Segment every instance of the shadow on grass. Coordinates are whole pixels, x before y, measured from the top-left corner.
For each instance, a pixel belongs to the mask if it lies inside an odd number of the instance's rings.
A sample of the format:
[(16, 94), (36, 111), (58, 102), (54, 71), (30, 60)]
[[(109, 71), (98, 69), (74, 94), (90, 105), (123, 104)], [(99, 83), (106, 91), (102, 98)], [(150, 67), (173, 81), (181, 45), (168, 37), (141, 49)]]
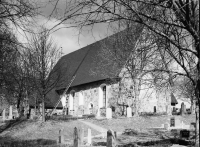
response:
[(8, 137), (1, 137), (0, 140), (0, 147), (30, 147), (45, 146), (49, 146), (56, 145), (57, 143), (57, 141), (56, 140), (44, 139), (27, 140), (19, 140)]
[(23, 122), (28, 121), (25, 119), (17, 118), (19, 119), (5, 121), (5, 124), (1, 126), (0, 127), (0, 133), (1, 133), (6, 130), (20, 124)]
[[(119, 144), (118, 147), (135, 147), (142, 146), (157, 147), (168, 147), (174, 145), (172, 144), (176, 144), (188, 146), (193, 146), (194, 144), (193, 142), (179, 139), (164, 139), (162, 140), (152, 141), (136, 142), (132, 142), (125, 144)], [(95, 142), (94, 141), (93, 146), (105, 146), (108, 144), (105, 142)]]

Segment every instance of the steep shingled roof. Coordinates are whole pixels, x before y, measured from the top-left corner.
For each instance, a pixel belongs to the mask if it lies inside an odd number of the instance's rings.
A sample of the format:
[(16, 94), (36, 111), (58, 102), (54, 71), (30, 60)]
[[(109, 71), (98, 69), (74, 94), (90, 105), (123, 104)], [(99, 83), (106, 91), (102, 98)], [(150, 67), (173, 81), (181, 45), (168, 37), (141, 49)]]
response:
[[(76, 70), (77, 70), (76, 76), (75, 80), (73, 82), (70, 87), (72, 87), (84, 84), (93, 82), (117, 77), (122, 68), (123, 64), (117, 64), (114, 60), (110, 60), (109, 64), (107, 61), (103, 62), (102, 63), (103, 57), (102, 59), (101, 53), (105, 47), (111, 49), (115, 47), (114, 44), (113, 38), (130, 35), (133, 37), (133, 44), (135, 44), (140, 33), (134, 33), (132, 32), (138, 30), (139, 28), (142, 32), (142, 30), (141, 26), (137, 26), (137, 28), (134, 28), (133, 31), (123, 31), (89, 45), (78, 50), (68, 54), (62, 57), (55, 66), (53, 70), (51, 71), (53, 72), (52, 77), (55, 78), (55, 75), (60, 75), (60, 79), (59, 77), (56, 87), (49, 93), (52, 93), (47, 95), (48, 99), (55, 99), (59, 100), (59, 96), (57, 93), (58, 91), (66, 88), (72, 78), (72, 77)], [(123, 54), (123, 55), (128, 57), (130, 54), (130, 50), (125, 54)], [(107, 66), (102, 66), (102, 68), (98, 68), (99, 64), (104, 64)], [(125, 64), (125, 60), (121, 62)], [(78, 66), (79, 68), (77, 71)], [(110, 58), (112, 58), (111, 55)]]

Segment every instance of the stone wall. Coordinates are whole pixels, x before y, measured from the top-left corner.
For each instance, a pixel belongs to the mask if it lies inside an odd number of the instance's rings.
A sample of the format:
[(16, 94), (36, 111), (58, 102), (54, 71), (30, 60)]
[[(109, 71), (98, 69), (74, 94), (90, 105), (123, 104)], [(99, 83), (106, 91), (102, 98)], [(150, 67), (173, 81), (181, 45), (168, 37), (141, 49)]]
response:
[[(134, 103), (135, 101), (133, 93), (134, 93), (133, 88), (132, 80), (129, 78), (121, 78), (123, 79), (119, 82), (107, 81), (100, 81), (86, 84), (77, 86), (70, 89), (71, 90), (67, 93), (67, 97), (71, 96), (70, 95), (70, 91), (74, 91), (75, 92), (73, 105), (74, 109), (73, 110), (67, 109), (69, 110), (68, 114), (76, 116), (86, 114), (93, 114), (97, 115), (98, 110), (102, 111), (105, 109), (99, 109), (101, 108), (99, 98), (101, 85), (104, 84), (106, 85), (106, 91), (107, 107), (111, 107), (115, 113), (116, 114), (121, 116), (123, 107), (118, 105), (119, 104), (123, 105), (123, 103), (128, 106), (129, 104), (132, 108), (134, 113)], [(148, 88), (148, 86), (143, 84), (140, 91), (139, 98), (138, 109), (139, 107), (139, 112), (154, 112), (154, 107), (156, 108), (156, 112), (161, 113), (163, 113), (167, 111), (166, 106), (170, 107), (170, 103), (166, 101), (166, 96), (170, 95), (162, 91), (163, 92), (156, 92), (155, 88), (152, 86)], [(70, 106), (70, 100), (69, 98), (67, 105), (68, 109)], [(85, 100), (80, 100), (80, 97)], [(81, 92), (82, 96), (82, 98), (80, 95)], [(126, 111), (126, 106), (125, 108)]]
[[(139, 91), (139, 99), (138, 104), (139, 112), (154, 112), (154, 107), (156, 108), (156, 112), (160, 113), (164, 113), (167, 111), (166, 107), (171, 107), (171, 104), (170, 99), (171, 101), (170, 93), (164, 90), (157, 92), (153, 84), (153, 81), (150, 79), (154, 79), (151, 76), (151, 74), (149, 74), (142, 77), (141, 82), (142, 83)], [(126, 105), (130, 105), (134, 111), (135, 97), (133, 81), (128, 73), (124, 67), (120, 74), (121, 80), (122, 78), (120, 85), (121, 89), (120, 100), (124, 101)], [(168, 98), (168, 102), (167, 100)]]
[[(69, 114), (76, 116), (86, 114), (94, 114), (96, 115), (98, 111), (99, 107), (99, 89), (102, 84), (106, 84), (106, 88), (107, 94), (106, 92), (107, 98), (108, 101), (111, 92), (110, 88), (110, 84), (105, 82), (101, 82), (103, 81), (99, 82), (96, 82), (87, 84), (74, 87), (69, 91), (74, 91), (75, 91), (74, 102), (74, 111), (70, 111), (69, 109)], [(80, 105), (79, 102), (81, 101), (80, 98), (80, 93), (82, 93), (83, 97), (81, 98), (85, 99), (83, 101), (83, 105)], [(70, 107), (70, 103), (68, 100), (67, 107)], [(70, 92), (67, 94), (69, 98)]]

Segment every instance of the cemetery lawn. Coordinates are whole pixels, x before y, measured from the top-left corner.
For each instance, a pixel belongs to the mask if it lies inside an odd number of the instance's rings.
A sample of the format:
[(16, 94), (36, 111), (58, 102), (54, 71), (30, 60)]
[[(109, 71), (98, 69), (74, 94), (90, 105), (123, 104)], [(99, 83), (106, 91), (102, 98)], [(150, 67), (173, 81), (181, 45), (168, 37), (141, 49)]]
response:
[(67, 121), (62, 121), (56, 120), (58, 121), (50, 120), (49, 120), (43, 123), (38, 121), (28, 120), (24, 120), (20, 122), (17, 122), (9, 126), (5, 129), (5, 124), (4, 126), (0, 126), (0, 142), (6, 138), (8, 138), (14, 140), (30, 140), (43, 139), (54, 140), (58, 140), (59, 132), (60, 128), (62, 131), (62, 133), (65, 138), (65, 141), (69, 142), (73, 141), (73, 131), (75, 127), (80, 128), (84, 128), (84, 136), (87, 136), (87, 129), (90, 128), (92, 133), (92, 135), (98, 135), (99, 133), (88, 126), (80, 122), (75, 120)]
[[(128, 118), (123, 117), (114, 119), (105, 119), (99, 120), (95, 119), (91, 120), (86, 120), (88, 121), (95, 124), (107, 129), (112, 129), (113, 131), (122, 132), (126, 129), (134, 129), (139, 131), (142, 130), (150, 128), (159, 127), (161, 127), (161, 125), (167, 122), (169, 122), (170, 117), (173, 117), (171, 116), (167, 116), (163, 115), (164, 116), (144, 116)], [(187, 115), (183, 116), (177, 115), (176, 116), (172, 116), (176, 119), (180, 119), (179, 120), (184, 122), (184, 124), (188, 125), (192, 122), (195, 122), (195, 115)]]

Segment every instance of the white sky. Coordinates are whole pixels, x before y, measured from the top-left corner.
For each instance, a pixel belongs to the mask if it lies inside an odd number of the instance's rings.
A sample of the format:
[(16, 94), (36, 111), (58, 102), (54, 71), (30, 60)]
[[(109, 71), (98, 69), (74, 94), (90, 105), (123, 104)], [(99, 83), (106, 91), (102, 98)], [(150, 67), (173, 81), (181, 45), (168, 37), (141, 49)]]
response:
[[(88, 45), (104, 38), (107, 36), (107, 28), (105, 24), (101, 24), (95, 25), (92, 29), (90, 28), (86, 28), (80, 33), (78, 28), (66, 28), (67, 26), (67, 24), (62, 24), (58, 26), (60, 29), (52, 33), (51, 36), (54, 40), (54, 42), (59, 46), (57, 47), (62, 47), (62, 51), (64, 55), (74, 51)], [(46, 20), (48, 19), (43, 16), (39, 16), (41, 17), (36, 18), (37, 25), (46, 25), (44, 26), (50, 29), (56, 24), (57, 20), (53, 19), (52, 19), (48, 21)], [(26, 43), (26, 38), (23, 32), (18, 29), (17, 31), (18, 37), (21, 42)], [(35, 31), (37, 31), (37, 28), (34, 28)]]

